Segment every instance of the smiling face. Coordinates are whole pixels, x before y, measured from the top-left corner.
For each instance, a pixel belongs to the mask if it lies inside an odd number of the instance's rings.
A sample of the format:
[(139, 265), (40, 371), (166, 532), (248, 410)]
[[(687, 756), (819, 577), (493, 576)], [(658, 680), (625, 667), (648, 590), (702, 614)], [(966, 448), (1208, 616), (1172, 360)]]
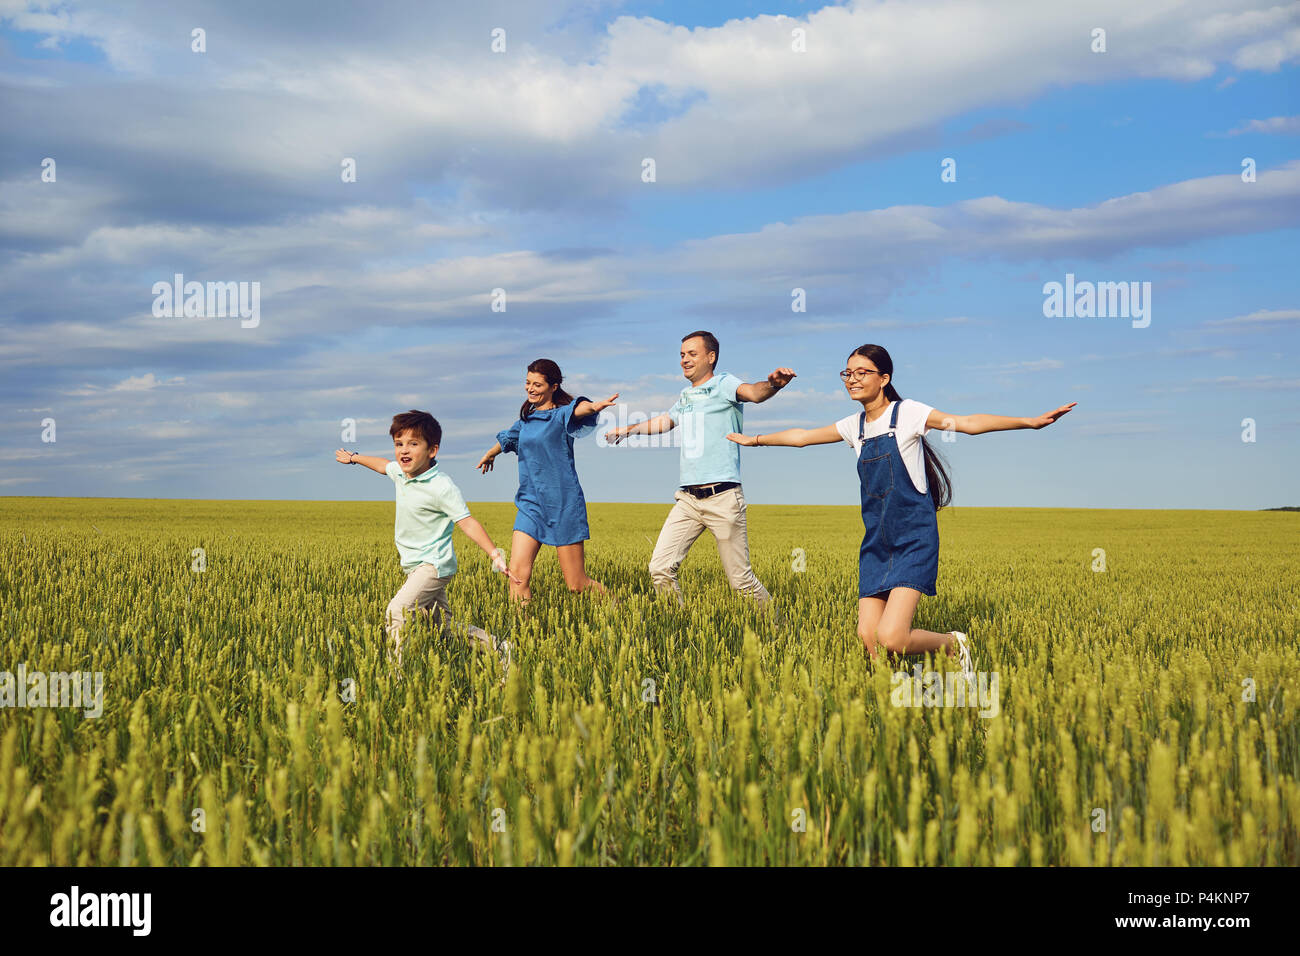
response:
[(848, 360), (846, 368), (851, 373), (844, 383), (850, 397), (854, 400), (869, 405), (877, 401), (890, 376), (880, 374), (874, 363), (862, 355), (854, 354)]
[(708, 349), (707, 345), (702, 337), (695, 336), (682, 341), (680, 353), (680, 362), (684, 375), (694, 385), (710, 377), (713, 373), (713, 366), (716, 361), (716, 353)]
[(438, 449), (437, 445), (429, 446), (425, 438), (417, 431), (409, 428), (393, 437), (395, 458), (405, 476), (414, 477), (426, 471), (432, 464)]
[(528, 372), (526, 378), (525, 385), (527, 400), (530, 404), (543, 408), (549, 406), (558, 386), (549, 384), (545, 376), (536, 372)]

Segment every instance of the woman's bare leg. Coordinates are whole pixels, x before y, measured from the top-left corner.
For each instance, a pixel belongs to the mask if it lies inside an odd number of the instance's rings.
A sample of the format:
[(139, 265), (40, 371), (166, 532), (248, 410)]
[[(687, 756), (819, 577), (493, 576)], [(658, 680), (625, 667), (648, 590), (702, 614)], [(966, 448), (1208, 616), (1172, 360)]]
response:
[[(913, 588), (897, 587), (891, 590), (875, 628), (875, 642), (892, 652), (916, 654), (943, 649), (951, 655), (956, 655), (955, 638), (950, 634), (912, 628), (912, 623), (921, 592)], [(859, 632), (861, 637), (863, 622), (863, 605), (869, 602), (881, 603), (878, 597), (860, 599)], [(868, 645), (868, 652), (872, 653), (872, 647)]]
[(531, 591), (529, 585), (534, 563), (541, 546), (540, 542), (522, 531), (513, 531), (509, 565), (511, 574), (522, 583), (518, 584), (510, 581), (510, 593), (513, 598), (525, 604), (531, 599)]
[(601, 594), (608, 594), (604, 585), (589, 577), (585, 570), (585, 551), (583, 541), (574, 544), (557, 547), (557, 557), (567, 585), (570, 591), (576, 593), (591, 589)]

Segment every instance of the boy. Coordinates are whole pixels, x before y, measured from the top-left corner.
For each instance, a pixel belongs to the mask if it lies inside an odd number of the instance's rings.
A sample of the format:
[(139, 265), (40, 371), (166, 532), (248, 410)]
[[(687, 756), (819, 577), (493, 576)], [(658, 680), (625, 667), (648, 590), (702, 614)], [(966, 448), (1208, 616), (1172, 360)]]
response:
[(392, 652), (400, 666), (402, 633), (408, 611), (432, 610), (435, 624), (447, 625), (498, 651), (504, 667), (509, 667), (509, 645), (476, 626), (444, 620), (450, 612), (445, 589), (458, 568), (452, 541), (453, 523), (490, 556), (494, 570), (510, 576), (505, 562), (482, 525), (472, 517), (458, 488), (449, 477), (439, 472), (435, 463), (443, 430), (429, 412), (413, 410), (394, 416), (390, 429), (396, 461), (337, 449), (335, 458), (341, 463), (360, 464), (391, 478), (395, 485), (396, 500), (395, 541), (406, 580), (386, 609), (386, 628), (393, 644)]

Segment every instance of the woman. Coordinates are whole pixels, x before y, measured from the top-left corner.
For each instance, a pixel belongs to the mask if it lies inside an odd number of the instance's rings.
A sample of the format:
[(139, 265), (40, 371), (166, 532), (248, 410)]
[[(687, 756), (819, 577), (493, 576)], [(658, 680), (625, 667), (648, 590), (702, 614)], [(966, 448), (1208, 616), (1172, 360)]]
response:
[(810, 430), (796, 428), (763, 435), (730, 434), (726, 437), (742, 445), (802, 446), (847, 441), (857, 454), (865, 535), (860, 549), (858, 635), (874, 659), (878, 642), (894, 653), (921, 653), (941, 649), (959, 656), (963, 673), (974, 675), (967, 635), (959, 631), (940, 633), (911, 627), (920, 595), (935, 595), (939, 547), (936, 512), (951, 502), (951, 484), (942, 463), (923, 437), (930, 428), (949, 428), (970, 435), (1006, 430), (1047, 427), (1075, 406), (1073, 402), (1035, 419), (980, 414), (960, 416), (946, 414), (917, 401), (903, 400), (892, 384), (892, 359), (883, 347), (867, 344), (854, 351), (840, 375), (850, 395), (863, 409), (833, 424)]
[(583, 396), (575, 399), (562, 388), (562, 372), (551, 359), (538, 359), (528, 366), (525, 384), (526, 396), (517, 422), (497, 435), (497, 442), (475, 466), (484, 474), (492, 470), (495, 457), (504, 452), (516, 452), (519, 457), (519, 487), (515, 499), (517, 507), (510, 558), (512, 596), (526, 603), (531, 597), (529, 583), (535, 559), (542, 544), (554, 546), (569, 591), (581, 592), (591, 588), (605, 594), (606, 588), (585, 573), (584, 541), (589, 537), (585, 500), (574, 465), (573, 440), (595, 430), (597, 413), (615, 403), (617, 393), (605, 401), (593, 403)]

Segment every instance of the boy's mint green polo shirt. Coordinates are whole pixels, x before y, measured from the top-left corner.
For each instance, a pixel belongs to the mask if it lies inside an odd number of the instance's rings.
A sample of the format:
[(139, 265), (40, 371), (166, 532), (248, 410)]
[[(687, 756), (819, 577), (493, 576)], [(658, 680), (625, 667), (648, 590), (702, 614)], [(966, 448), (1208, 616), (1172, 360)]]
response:
[(438, 577), (449, 577), (457, 571), (457, 565), (452, 539), (455, 523), (469, 516), (470, 512), (459, 490), (450, 477), (439, 472), (436, 464), (414, 478), (407, 478), (396, 461), (389, 461), (385, 472), (394, 481), (396, 498), (395, 539), (403, 571), (410, 572), (423, 563), (434, 565)]
[(724, 437), (729, 433), (743, 431), (743, 404), (736, 399), (736, 391), (742, 381), (733, 375), (716, 373), (701, 385), (684, 388), (678, 400), (668, 411), (668, 416), (682, 429), (679, 486), (693, 485), (727, 481), (740, 482), (740, 446)]

